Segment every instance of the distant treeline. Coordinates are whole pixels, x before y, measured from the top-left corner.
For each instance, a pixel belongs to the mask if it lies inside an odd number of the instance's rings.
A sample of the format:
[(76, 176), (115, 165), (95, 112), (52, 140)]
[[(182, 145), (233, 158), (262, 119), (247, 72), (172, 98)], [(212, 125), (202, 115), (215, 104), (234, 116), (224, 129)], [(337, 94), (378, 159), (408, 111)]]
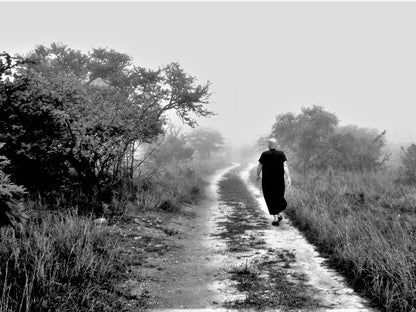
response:
[[(289, 156), (291, 165), (299, 172), (304, 173), (315, 170), (322, 170), (373, 171), (383, 168), (391, 154), (386, 147), (385, 130), (381, 132), (374, 129), (363, 128), (354, 125), (344, 126), (339, 126), (337, 116), (333, 113), (326, 111), (323, 106), (315, 106), (303, 108), (299, 114), (287, 113), (278, 115), (273, 125), (270, 136), (275, 137), (281, 147)], [(416, 146), (414, 144), (403, 150), (402, 161), (403, 178), (410, 182), (415, 182), (416, 164)], [(264, 145), (264, 137), (260, 143)]]

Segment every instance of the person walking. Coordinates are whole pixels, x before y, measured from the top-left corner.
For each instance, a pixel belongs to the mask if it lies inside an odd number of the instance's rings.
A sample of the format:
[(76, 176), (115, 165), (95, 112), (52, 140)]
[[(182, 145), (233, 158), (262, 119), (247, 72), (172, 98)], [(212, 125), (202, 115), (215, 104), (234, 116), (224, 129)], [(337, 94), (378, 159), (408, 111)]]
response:
[(276, 139), (272, 138), (268, 140), (268, 146), (269, 150), (262, 153), (259, 159), (259, 163), (257, 169), (257, 180), (262, 182), (263, 193), (270, 215), (273, 215), (273, 220), (272, 225), (278, 226), (280, 222), (283, 218), (281, 213), (287, 206), (287, 202), (284, 197), (285, 191), (285, 181), (284, 179), (285, 173), (287, 178), (287, 186), (291, 186), (291, 180), (286, 156), (283, 152), (277, 149), (277, 144)]

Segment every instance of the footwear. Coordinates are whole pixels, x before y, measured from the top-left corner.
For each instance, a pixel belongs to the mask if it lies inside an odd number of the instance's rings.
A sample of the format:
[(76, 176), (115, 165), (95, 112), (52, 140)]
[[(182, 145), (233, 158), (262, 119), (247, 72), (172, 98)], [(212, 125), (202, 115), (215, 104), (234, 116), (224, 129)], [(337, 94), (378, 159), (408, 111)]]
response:
[(277, 226), (279, 226), (279, 221), (278, 220), (274, 220), (272, 223), (272, 225)]
[(279, 222), (283, 220), (283, 216), (281, 215), (279, 215), (278, 218), (278, 222)]

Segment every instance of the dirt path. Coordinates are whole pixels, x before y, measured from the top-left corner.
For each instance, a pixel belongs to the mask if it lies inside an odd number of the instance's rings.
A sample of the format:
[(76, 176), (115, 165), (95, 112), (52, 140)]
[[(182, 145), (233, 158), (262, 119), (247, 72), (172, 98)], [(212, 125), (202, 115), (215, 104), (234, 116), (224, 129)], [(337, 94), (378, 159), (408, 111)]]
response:
[(188, 216), (180, 214), (169, 220), (170, 226), (183, 234), (176, 236), (176, 244), (181, 247), (164, 254), (163, 258), (154, 259), (157, 272), (148, 272), (148, 280), (147, 287), (151, 300), (148, 309), (160, 311), (190, 310), (197, 309), (209, 310), (210, 308), (219, 309), (226, 298), (218, 290), (217, 283), (218, 277), (227, 274), (218, 259), (219, 255), (215, 250), (221, 242), (211, 239), (211, 229), (216, 207), (218, 204), (215, 186), (223, 175), (229, 168), (219, 172), (211, 178), (205, 193), (207, 197), (196, 207), (188, 207), (184, 209), (192, 209), (193, 214)]
[(252, 166), (244, 168), (235, 165), (219, 172), (211, 179), (206, 198), (197, 209), (195, 217), (191, 219), (176, 219), (176, 225), (183, 226), (182, 248), (175, 249), (159, 263), (155, 277), (149, 284), (150, 296), (156, 298), (148, 308), (160, 311), (191, 310), (241, 311), (252, 310), (289, 311), (373, 311), (364, 300), (356, 295), (346, 284), (343, 278), (325, 266), (324, 260), (286, 218), (279, 227), (272, 227), (265, 205), (258, 188), (250, 182), (249, 173)]

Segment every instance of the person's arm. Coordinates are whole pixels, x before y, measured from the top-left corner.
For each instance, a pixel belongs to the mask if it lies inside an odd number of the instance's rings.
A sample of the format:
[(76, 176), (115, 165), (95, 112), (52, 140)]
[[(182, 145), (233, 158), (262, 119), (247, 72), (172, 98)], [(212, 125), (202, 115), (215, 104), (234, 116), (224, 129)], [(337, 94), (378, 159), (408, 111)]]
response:
[(257, 169), (257, 178), (258, 182), (260, 180), (260, 176), (262, 169), (263, 165), (260, 163), (259, 162)]
[(290, 174), (287, 162), (286, 160), (284, 163), (284, 173), (286, 174), (288, 185), (288, 187), (291, 186), (291, 181)]

